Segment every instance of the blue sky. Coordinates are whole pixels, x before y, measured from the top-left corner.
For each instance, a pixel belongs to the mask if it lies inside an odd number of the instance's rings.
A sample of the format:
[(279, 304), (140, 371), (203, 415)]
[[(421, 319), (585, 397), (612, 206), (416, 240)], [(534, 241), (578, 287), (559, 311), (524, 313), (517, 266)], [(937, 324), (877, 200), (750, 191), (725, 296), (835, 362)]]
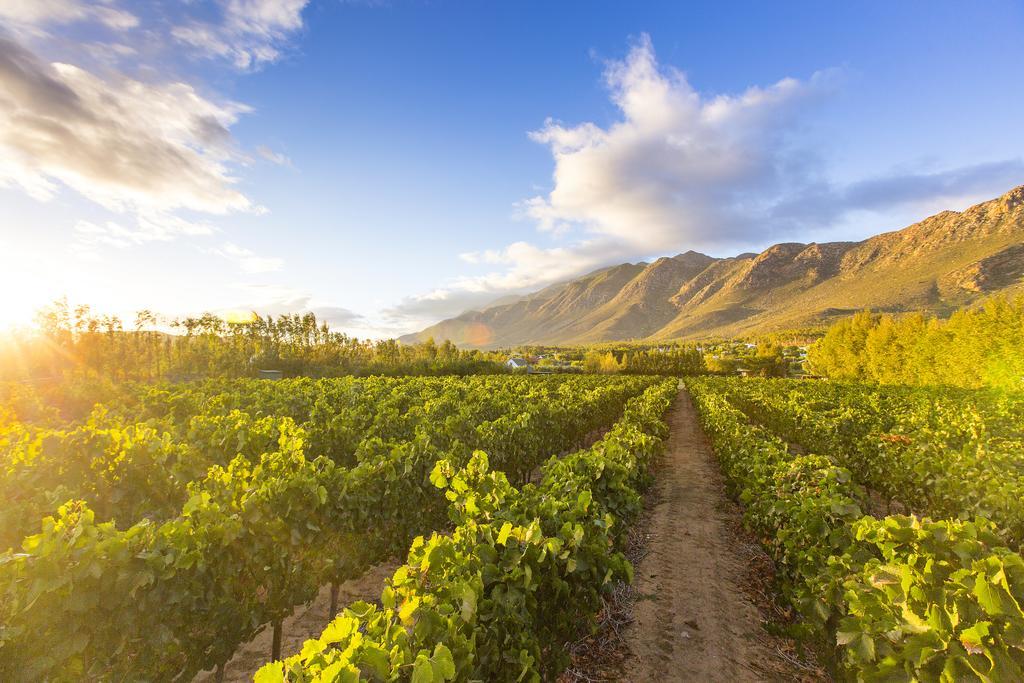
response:
[(1024, 3), (943, 3), (344, 2), (340, 0), (195, 0), (189, 3), (67, 0), (0, 0), (0, 244), (7, 263), (0, 276), (7, 295), (0, 323), (30, 321), (34, 309), (59, 296), (126, 316), (145, 306), (174, 317), (202, 310), (313, 311), (360, 337), (396, 335), (507, 294), (529, 290), (603, 265), (696, 249), (723, 256), (786, 241), (857, 239), (1000, 194), (1024, 181), (1023, 89)]

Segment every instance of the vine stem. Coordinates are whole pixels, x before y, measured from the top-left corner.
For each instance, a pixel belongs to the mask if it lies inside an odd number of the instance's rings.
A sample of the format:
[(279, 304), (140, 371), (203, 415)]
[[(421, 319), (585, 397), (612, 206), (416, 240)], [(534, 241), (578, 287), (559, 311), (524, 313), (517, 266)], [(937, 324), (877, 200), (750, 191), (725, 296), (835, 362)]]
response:
[(329, 621), (333, 621), (337, 614), (340, 585), (336, 582), (332, 582), (330, 592)]
[(282, 630), (282, 621), (278, 620), (273, 623), (273, 633), (272, 646), (271, 661), (279, 661), (281, 658)]

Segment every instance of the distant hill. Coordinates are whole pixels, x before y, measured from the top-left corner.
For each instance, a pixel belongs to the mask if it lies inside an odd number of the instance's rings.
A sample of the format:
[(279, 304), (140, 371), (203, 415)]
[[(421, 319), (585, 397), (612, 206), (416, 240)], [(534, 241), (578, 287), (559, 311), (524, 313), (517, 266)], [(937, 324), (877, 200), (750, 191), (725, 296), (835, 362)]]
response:
[(460, 345), (492, 348), (523, 344), (569, 344), (623, 340), (691, 339), (732, 336), (827, 323), (834, 318), (867, 308), (888, 312), (921, 311), (943, 314), (996, 292), (1024, 291), (1024, 189), (1023, 185), (1000, 197), (959, 212), (945, 211), (903, 229), (856, 242), (777, 244), (758, 254), (744, 254), (729, 258), (715, 258), (691, 251), (649, 263), (621, 264), (477, 311), (469, 311), (402, 338), (406, 342), (449, 339)]

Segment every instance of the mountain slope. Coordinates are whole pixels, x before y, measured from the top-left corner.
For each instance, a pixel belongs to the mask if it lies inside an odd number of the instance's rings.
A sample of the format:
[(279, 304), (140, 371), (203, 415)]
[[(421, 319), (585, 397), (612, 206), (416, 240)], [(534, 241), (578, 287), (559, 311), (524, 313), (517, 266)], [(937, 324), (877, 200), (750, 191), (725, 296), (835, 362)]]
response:
[(531, 343), (565, 344), (634, 339), (701, 338), (745, 334), (823, 323), (834, 317), (865, 308), (889, 311), (919, 310), (944, 313), (997, 291), (1024, 290), (1024, 186), (960, 212), (945, 211), (901, 230), (878, 235), (863, 241), (814, 244), (781, 243), (758, 254), (744, 254), (731, 258), (715, 258), (691, 251), (651, 263), (625, 264), (599, 270), (572, 281), (555, 285), (507, 304), (465, 313), (401, 339), (408, 342), (429, 338), (448, 339), (465, 346), (494, 347)]

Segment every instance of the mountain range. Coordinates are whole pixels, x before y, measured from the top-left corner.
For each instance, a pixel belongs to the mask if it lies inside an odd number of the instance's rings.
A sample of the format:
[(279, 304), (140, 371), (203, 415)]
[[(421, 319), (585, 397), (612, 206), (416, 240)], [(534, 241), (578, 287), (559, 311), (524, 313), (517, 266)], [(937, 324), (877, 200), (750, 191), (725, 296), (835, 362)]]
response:
[(1022, 185), (1001, 196), (960, 211), (944, 211), (900, 230), (877, 235), (859, 242), (781, 243), (759, 252), (720, 259), (691, 251), (649, 262), (625, 263), (595, 271), (521, 297), (506, 297), (482, 310), (472, 310), (401, 338), (405, 342), (449, 339), (463, 347), (495, 348), (527, 344), (577, 344), (622, 340), (693, 339), (742, 336), (777, 330), (819, 326), (861, 309), (892, 312), (921, 311), (943, 315), (997, 292), (1024, 292), (1024, 189)]

